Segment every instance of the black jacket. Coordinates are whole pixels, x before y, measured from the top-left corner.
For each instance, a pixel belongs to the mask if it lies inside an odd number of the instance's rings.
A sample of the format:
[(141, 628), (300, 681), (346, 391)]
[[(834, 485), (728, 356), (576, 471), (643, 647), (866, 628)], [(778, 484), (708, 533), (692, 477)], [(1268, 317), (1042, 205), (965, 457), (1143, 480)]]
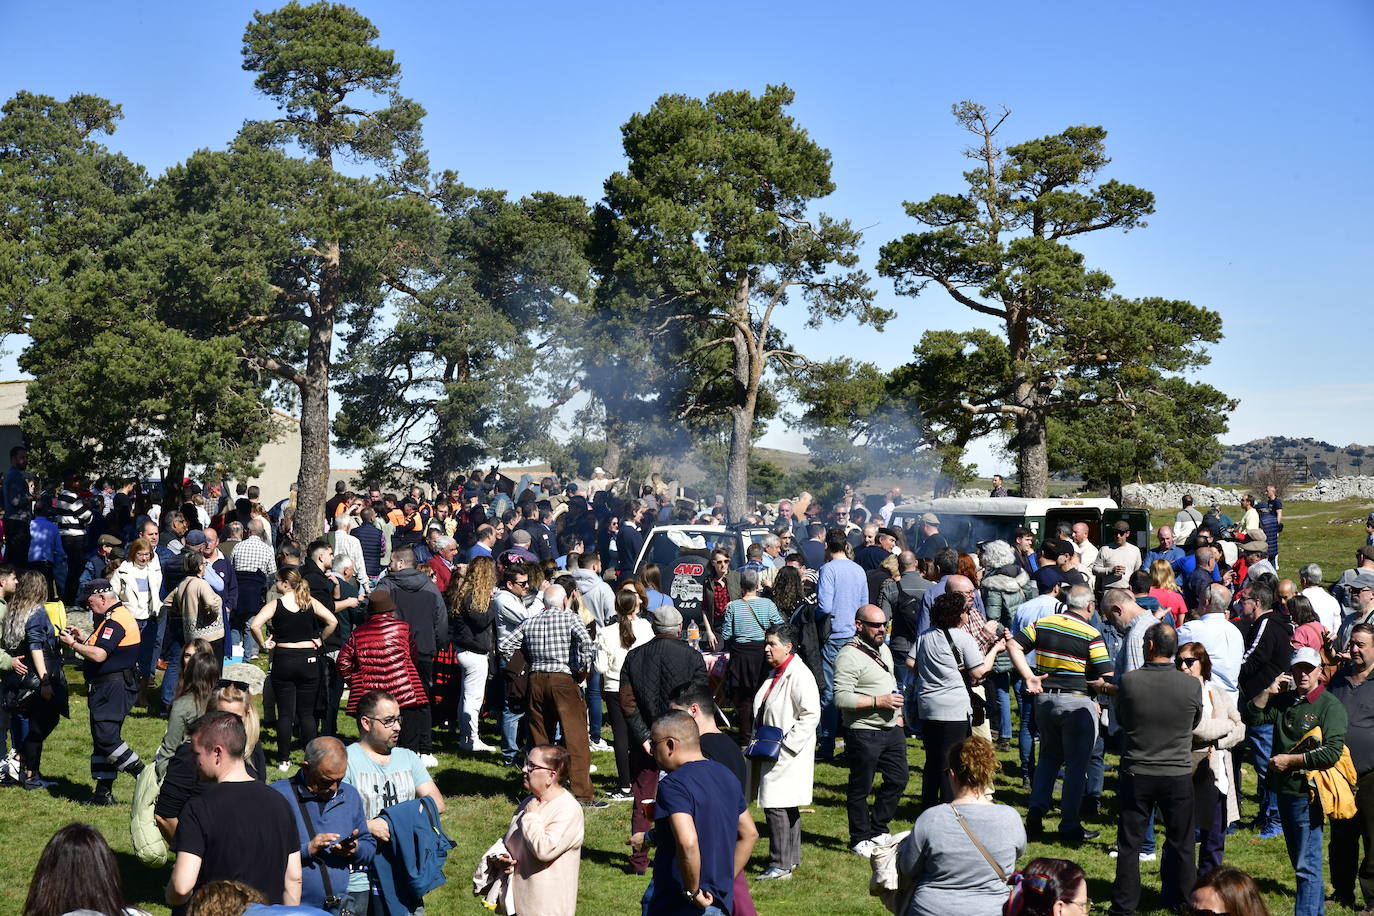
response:
[(432, 658), (436, 653), (438, 647), (447, 644), (449, 639), (447, 610), (442, 596), (429, 576), (421, 570), (412, 568), (390, 572), (378, 583), (377, 591), (389, 591), (397, 606), (395, 616), (410, 625), (417, 656)]
[(495, 616), (491, 611), (491, 602), (478, 602), (480, 607), (460, 607), (450, 618), (450, 628), (452, 641), (456, 650), (486, 654), (490, 653), (494, 647)]
[(652, 722), (669, 710), (668, 697), (678, 687), (691, 682), (707, 685), (707, 671), (701, 654), (676, 636), (657, 636), (629, 652), (622, 667), (620, 701), (634, 741), (639, 744), (648, 739)]
[(1287, 670), (1292, 656), (1292, 627), (1275, 612), (1269, 610), (1252, 623), (1246, 631), (1247, 643), (1240, 670), (1238, 687), (1241, 698), (1241, 706), (1270, 685), (1279, 674)]
[(933, 584), (914, 570), (903, 573), (899, 580), (885, 583), (877, 603), (892, 622), (891, 648), (894, 658), (907, 655), (916, 639), (920, 606), (923, 596)]

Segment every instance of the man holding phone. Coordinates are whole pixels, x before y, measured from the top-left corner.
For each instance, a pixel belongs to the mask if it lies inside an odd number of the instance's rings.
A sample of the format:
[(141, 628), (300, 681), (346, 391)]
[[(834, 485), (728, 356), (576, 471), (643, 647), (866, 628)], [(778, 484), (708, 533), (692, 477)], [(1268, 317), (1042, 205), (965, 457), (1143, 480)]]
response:
[(1341, 756), (1348, 728), (1348, 717), (1343, 704), (1328, 692), (1317, 693), (1322, 658), (1314, 649), (1304, 647), (1293, 650), (1288, 671), (1279, 673), (1267, 687), (1252, 698), (1242, 711), (1246, 725), (1267, 725), (1273, 727), (1273, 747), (1276, 752), (1268, 761), (1267, 786), (1276, 801), (1289, 854), (1296, 873), (1295, 916), (1319, 916), (1323, 911), (1324, 890), (1323, 865), (1323, 833), (1324, 817), (1320, 798), (1312, 798), (1308, 790), (1309, 773), (1335, 767)]
[(299, 835), (302, 878), (301, 904), (321, 908), (334, 916), (365, 916), (367, 909), (366, 894), (359, 901), (348, 893), (350, 871), (368, 867), (376, 853), (376, 838), (369, 832), (362, 799), (355, 787), (343, 782), (348, 766), (346, 748), (336, 737), (319, 737), (306, 744), (304, 766), (293, 777), (276, 781), (270, 788), (280, 793), (291, 803)]

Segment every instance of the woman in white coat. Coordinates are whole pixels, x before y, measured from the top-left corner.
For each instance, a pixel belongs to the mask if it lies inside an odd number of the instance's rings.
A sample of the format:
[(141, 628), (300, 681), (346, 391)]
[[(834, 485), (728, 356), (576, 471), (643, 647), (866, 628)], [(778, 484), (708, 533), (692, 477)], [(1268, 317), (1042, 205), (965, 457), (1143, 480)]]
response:
[(820, 713), (819, 691), (812, 672), (797, 656), (798, 632), (789, 624), (779, 624), (767, 628), (764, 653), (773, 673), (759, 689), (753, 703), (755, 730), (760, 726), (774, 726), (782, 730), (781, 748), (776, 759), (756, 761), (757, 804), (764, 809), (770, 836), (770, 864), (757, 880), (787, 879), (800, 863), (801, 836), (800, 807), (812, 804), (816, 737)]

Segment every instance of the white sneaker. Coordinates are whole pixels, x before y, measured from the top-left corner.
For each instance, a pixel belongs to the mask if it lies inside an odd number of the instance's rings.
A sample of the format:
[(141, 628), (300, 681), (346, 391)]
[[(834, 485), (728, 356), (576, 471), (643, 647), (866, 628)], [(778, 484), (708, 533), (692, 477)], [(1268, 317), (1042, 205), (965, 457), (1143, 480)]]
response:
[(850, 850), (855, 854), (867, 858), (871, 858), (876, 848), (875, 843), (870, 839), (866, 839), (855, 844)]
[(613, 746), (603, 740), (597, 740), (589, 743), (589, 749), (594, 752), (609, 752), (613, 751)]
[(437, 758), (431, 754), (420, 754), (420, 762), (427, 768), (437, 767), (438, 763)]
[(1139, 860), (1142, 862), (1153, 862), (1157, 861), (1157, 853), (1145, 853), (1143, 852), (1139, 854)]
[(475, 752), (496, 752), (498, 748), (487, 744), (478, 739), (475, 738), (472, 743), (469, 749)]
[(293, 765), (288, 761), (283, 761), (278, 764), (278, 770), (283, 773), (286, 773), (290, 771)]
[(589, 773), (595, 773), (599, 770), (595, 764), (589, 764), (588, 769)]

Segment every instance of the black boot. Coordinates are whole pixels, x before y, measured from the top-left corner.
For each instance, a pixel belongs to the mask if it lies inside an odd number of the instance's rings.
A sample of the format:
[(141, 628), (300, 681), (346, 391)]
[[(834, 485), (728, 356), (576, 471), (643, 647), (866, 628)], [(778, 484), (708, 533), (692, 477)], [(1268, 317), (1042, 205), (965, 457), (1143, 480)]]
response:
[(83, 804), (95, 807), (108, 807), (116, 805), (112, 792), (113, 780), (109, 779), (99, 779), (96, 784), (94, 792)]

